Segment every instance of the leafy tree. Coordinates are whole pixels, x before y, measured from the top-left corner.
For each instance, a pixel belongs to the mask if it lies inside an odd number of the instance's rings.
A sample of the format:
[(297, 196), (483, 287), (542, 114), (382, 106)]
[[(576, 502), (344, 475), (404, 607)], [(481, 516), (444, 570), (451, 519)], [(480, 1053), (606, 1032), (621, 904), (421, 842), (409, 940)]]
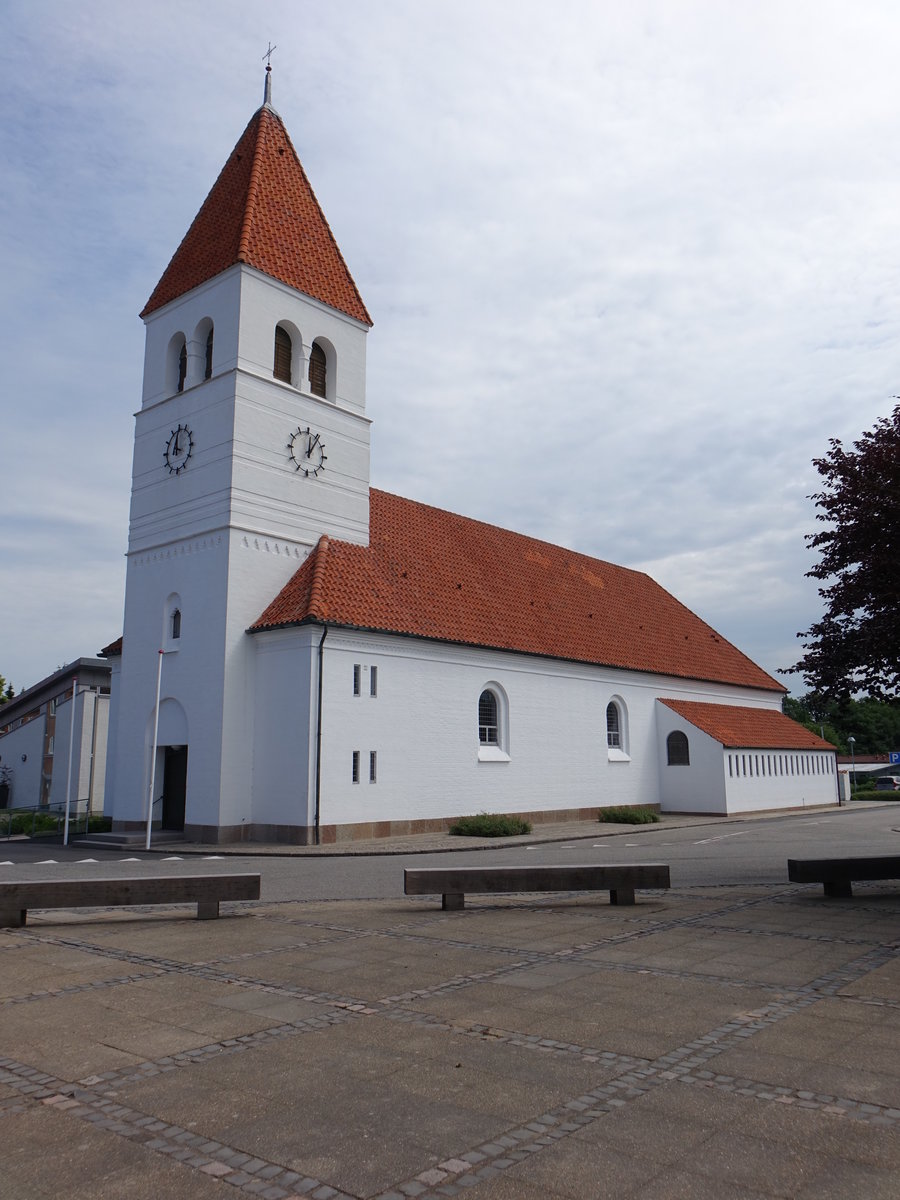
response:
[(843, 701), (831, 700), (819, 693), (811, 693), (797, 698), (788, 696), (783, 699), (783, 711), (815, 733), (822, 734), (844, 754), (849, 754), (849, 736), (855, 737), (855, 754), (886, 754), (900, 749), (900, 705), (868, 697)]
[(12, 683), (8, 683), (2, 675), (0, 675), (0, 706), (15, 698), (15, 692)]
[(797, 636), (808, 639), (803, 645), (805, 653), (790, 670), (802, 674), (807, 684), (827, 698), (846, 699), (861, 692), (880, 699), (900, 700), (900, 404), (890, 417), (881, 418), (847, 451), (838, 439), (831, 439), (826, 454), (813, 462), (824, 481), (823, 490), (811, 496), (819, 510), (815, 517), (828, 527), (806, 537), (808, 544), (820, 552), (820, 560), (807, 574), (827, 583), (818, 590), (826, 605), (825, 617)]

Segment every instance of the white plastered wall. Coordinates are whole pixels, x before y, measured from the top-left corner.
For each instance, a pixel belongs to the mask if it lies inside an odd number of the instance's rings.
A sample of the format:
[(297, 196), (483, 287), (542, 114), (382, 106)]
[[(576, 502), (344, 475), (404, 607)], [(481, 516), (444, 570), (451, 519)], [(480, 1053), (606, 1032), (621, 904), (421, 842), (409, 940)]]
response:
[[(433, 819), (468, 813), (543, 810), (660, 802), (660, 771), (656, 711), (657, 695), (779, 708), (780, 696), (758, 692), (386, 635), (365, 634), (329, 628), (324, 655), (320, 823), (327, 826), (386, 820)], [(479, 761), (477, 698), (492, 683), (508, 698), (508, 761)], [(282, 702), (267, 704), (257, 690), (257, 748), (264, 722), (273, 724), (268, 740), (287, 744), (298, 715)], [(611, 761), (606, 742), (606, 706), (614, 696), (627, 708), (625, 757)], [(308, 632), (286, 630), (277, 633), (285, 647)], [(360, 752), (360, 783), (352, 783), (352, 751)], [(369, 752), (377, 752), (377, 782), (369, 783)], [(353, 695), (353, 664), (361, 666), (361, 695)], [(372, 666), (378, 667), (377, 697), (370, 696), (369, 681)], [(253, 635), (257, 643), (276, 637), (274, 632)], [(722, 762), (719, 748), (720, 792)]]
[[(727, 811), (722, 745), (703, 732), (662, 703), (656, 703), (657, 755), (660, 783), (660, 803), (662, 811), (723, 814)], [(689, 749), (689, 765), (668, 765), (667, 738), (673, 731), (680, 731), (687, 737)], [(675, 699), (681, 698), (667, 691), (665, 696)]]
[(833, 804), (838, 802), (835, 753), (828, 751), (804, 751), (777, 749), (726, 749), (724, 753), (727, 812), (732, 813)]

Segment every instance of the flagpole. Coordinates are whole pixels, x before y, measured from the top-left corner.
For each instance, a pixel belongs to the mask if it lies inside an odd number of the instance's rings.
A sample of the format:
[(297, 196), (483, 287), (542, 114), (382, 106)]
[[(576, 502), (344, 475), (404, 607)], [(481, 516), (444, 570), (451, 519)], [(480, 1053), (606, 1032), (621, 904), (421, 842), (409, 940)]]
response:
[(158, 652), (158, 667), (156, 697), (151, 763), (151, 767), (147, 816), (145, 849), (149, 851), (151, 844), (151, 833), (156, 770), (156, 763), (158, 744), (158, 731), (161, 685), (161, 672), (164, 652), (161, 648)]
[(70, 810), (70, 803), (75, 717), (77, 689), (77, 677), (74, 677), (72, 687), (72, 707), (70, 718), (69, 754), (65, 808), (64, 831), (63, 845), (68, 846)]

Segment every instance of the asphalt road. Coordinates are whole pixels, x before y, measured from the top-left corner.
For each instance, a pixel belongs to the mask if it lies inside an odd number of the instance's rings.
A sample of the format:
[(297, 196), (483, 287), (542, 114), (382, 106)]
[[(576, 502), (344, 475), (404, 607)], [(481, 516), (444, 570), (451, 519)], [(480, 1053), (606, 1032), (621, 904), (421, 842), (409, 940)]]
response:
[(269, 900), (291, 900), (386, 898), (402, 895), (403, 866), (515, 864), (669, 862), (673, 886), (787, 882), (786, 861), (789, 857), (823, 857), (841, 855), (900, 854), (900, 804), (724, 822), (687, 828), (636, 827), (634, 832), (612, 836), (598, 835), (566, 842), (543, 843), (411, 856), (398, 855), (261, 857), (230, 855), (226, 858), (177, 855), (177, 850), (156, 852), (86, 850), (57, 844), (0, 841), (0, 880), (155, 873), (258, 872), (262, 874), (262, 897)]

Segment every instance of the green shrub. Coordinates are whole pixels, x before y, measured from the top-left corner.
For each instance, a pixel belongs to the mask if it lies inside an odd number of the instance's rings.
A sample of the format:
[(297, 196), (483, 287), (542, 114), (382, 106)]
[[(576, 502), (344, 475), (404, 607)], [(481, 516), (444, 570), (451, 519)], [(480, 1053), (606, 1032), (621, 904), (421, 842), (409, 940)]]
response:
[[(31, 810), (0, 810), (0, 836), (21, 835), (41, 835), (61, 833), (64, 826), (64, 814), (55, 811), (35, 813)], [(110, 831), (111, 827), (111, 818), (103, 815), (91, 815), (86, 826), (90, 832)], [(85, 815), (73, 813), (70, 818), (70, 833), (85, 833)]]
[(658, 813), (652, 809), (645, 807), (630, 807), (618, 806), (601, 809), (598, 815), (598, 820), (602, 823), (645, 824), (658, 823), (660, 819)]
[(462, 818), (449, 827), (450, 834), (461, 836), (504, 837), (530, 833), (532, 828), (529, 822), (517, 817), (495, 814), (481, 813), (473, 816)]

